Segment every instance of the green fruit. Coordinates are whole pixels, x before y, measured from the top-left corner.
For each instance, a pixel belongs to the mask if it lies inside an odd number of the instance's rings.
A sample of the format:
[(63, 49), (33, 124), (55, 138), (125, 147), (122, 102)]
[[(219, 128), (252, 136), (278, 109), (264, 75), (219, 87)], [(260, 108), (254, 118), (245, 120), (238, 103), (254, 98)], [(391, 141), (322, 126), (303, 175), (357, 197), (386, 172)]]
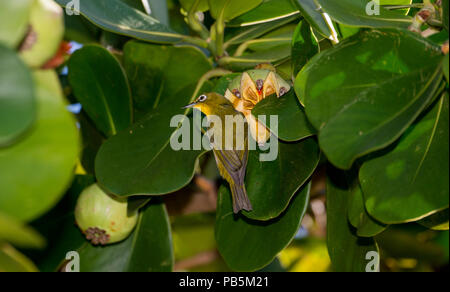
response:
[(115, 243), (123, 240), (128, 237), (133, 230), (137, 223), (138, 217), (138, 213), (128, 214), (128, 206), (126, 198), (117, 198), (107, 194), (96, 184), (84, 189), (78, 200), (75, 211), (75, 215), (76, 223), (88, 239), (95, 245), (99, 244), (103, 245)]
[(57, 52), (64, 35), (64, 20), (62, 8), (52, 0), (34, 0), (31, 10), (28, 33), (23, 42), (20, 49), (20, 54), (23, 59), (30, 67), (39, 68), (52, 58)]

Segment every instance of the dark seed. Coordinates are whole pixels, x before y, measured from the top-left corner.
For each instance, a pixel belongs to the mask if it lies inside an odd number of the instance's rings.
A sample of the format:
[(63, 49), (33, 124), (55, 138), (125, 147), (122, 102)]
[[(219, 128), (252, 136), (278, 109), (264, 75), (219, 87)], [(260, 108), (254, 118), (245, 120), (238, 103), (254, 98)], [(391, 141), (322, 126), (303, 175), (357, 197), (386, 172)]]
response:
[(285, 87), (281, 87), (280, 90), (279, 95), (282, 96), (286, 94), (287, 93), (287, 89)]
[(236, 97), (241, 98), (241, 94), (239, 90), (238, 89), (234, 89), (232, 92)]
[(264, 81), (262, 79), (258, 79), (256, 82), (256, 86), (258, 91), (261, 91), (262, 90), (264, 85)]

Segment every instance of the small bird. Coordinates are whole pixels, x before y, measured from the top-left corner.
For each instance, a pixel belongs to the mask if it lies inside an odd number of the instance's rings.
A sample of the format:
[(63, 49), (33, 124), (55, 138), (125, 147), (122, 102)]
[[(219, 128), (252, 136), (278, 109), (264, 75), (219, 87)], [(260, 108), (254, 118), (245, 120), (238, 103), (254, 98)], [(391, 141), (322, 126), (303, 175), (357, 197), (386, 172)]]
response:
[[(237, 127), (233, 127), (232, 131), (225, 131), (227, 116), (235, 118), (242, 117), (242, 121), (244, 121), (242, 114), (234, 109), (233, 105), (225, 97), (215, 93), (209, 93), (200, 96), (197, 100), (185, 107), (198, 109), (206, 115), (208, 119), (211, 119), (211, 128), (207, 131), (212, 134), (210, 138), (217, 166), (220, 174), (229, 184), (231, 189), (233, 202), (233, 212), (237, 213), (242, 210), (252, 211), (253, 209), (245, 188), (245, 178), (248, 159), (248, 131), (246, 126), (241, 128)], [(222, 123), (221, 127), (214, 126), (212, 116), (218, 117)], [(242, 135), (243, 139), (237, 139), (238, 135)], [(228, 147), (232, 140), (232, 146)], [(242, 128), (244, 133), (240, 132)], [(221, 137), (219, 141), (218, 137)]]

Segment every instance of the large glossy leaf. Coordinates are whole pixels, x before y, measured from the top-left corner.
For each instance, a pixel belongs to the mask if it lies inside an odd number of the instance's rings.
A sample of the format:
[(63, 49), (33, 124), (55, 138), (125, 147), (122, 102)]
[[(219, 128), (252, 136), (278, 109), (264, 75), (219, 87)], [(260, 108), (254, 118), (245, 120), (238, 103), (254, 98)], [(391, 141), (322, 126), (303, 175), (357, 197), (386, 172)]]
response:
[(101, 46), (84, 46), (72, 55), (69, 62), (69, 80), (76, 98), (82, 105), (84, 110), (89, 116), (99, 130), (103, 132), (106, 136), (111, 136), (117, 134), (117, 132), (129, 127), (132, 121), (132, 103), (130, 91), (125, 74), (116, 58)]
[(360, 237), (373, 237), (378, 234), (384, 231), (387, 227), (387, 225), (381, 223), (372, 218), (367, 212), (365, 208), (364, 199), (362, 191), (357, 178), (353, 177), (353, 180), (349, 189), (349, 196), (348, 217), (349, 221), (357, 230), (356, 235)]
[(0, 44), (0, 67), (5, 69), (0, 71), (0, 147), (8, 145), (12, 143), (30, 127), (34, 120), (36, 108), (35, 104), (34, 89), (31, 73), (14, 51)]
[(313, 0), (293, 0), (298, 6), (300, 10), (302, 15), (317, 32), (328, 39), (337, 41), (337, 35), (335, 30), (334, 25), (329, 17), (327, 18), (320, 9), (318, 4)]
[(252, 113), (256, 118), (260, 115), (266, 116), (267, 125), (270, 127), (269, 121), (270, 121), (269, 115), (278, 115), (278, 138), (284, 141), (297, 141), (313, 135), (317, 132), (307, 119), (304, 109), (300, 104), (293, 89), (288, 94), (282, 97), (278, 98), (275, 96), (271, 96), (258, 103), (252, 111)]
[(169, 26), (168, 4), (168, 1), (152, 0), (143, 0), (142, 2), (144, 7), (147, 12), (150, 12), (150, 15), (157, 19), (163, 24), (167, 26)]
[(45, 246), (46, 242), (44, 238), (34, 230), (32, 228), (25, 225), (10, 217), (0, 213), (0, 242), (5, 241), (10, 243), (18, 247), (23, 248), (42, 248)]
[[(400, 27), (407, 28), (412, 22), (411, 17), (399, 14), (398, 12), (393, 11), (380, 7), (380, 11), (379, 15), (375, 14), (372, 15), (368, 14), (366, 9), (370, 0), (343, 0), (337, 1), (317, 0), (325, 12), (326, 12), (336, 21), (347, 25), (365, 27)], [(395, 4), (399, 4), (399, 1), (384, 1), (383, 4), (385, 5), (390, 3)], [(405, 0), (404, 3), (409, 4), (411, 0)]]
[(226, 25), (231, 26), (246, 26), (269, 22), (281, 19), (294, 15), (299, 14), (298, 10), (291, 0), (264, 0), (259, 6), (240, 16), (234, 19)]
[(259, 5), (264, 0), (248, 0), (244, 1), (238, 0), (208, 0), (209, 2), (210, 12), (213, 18), (217, 19), (221, 16), (225, 22), (233, 19), (240, 15), (241, 15), (251, 10)]
[(139, 117), (157, 108), (167, 99), (174, 98), (176, 93), (182, 93), (184, 102), (189, 102), (185, 98), (190, 98), (192, 91), (180, 92), (188, 86), (194, 86), (203, 74), (212, 68), (209, 63), (201, 52), (195, 48), (186, 46), (176, 47), (170, 47), (151, 45), (134, 41), (125, 44), (123, 61), (125, 70), (129, 79), (133, 97), (136, 112)]
[(297, 26), (293, 36), (292, 43), (292, 51), (291, 55), (292, 63), (293, 75), (297, 76), (298, 72), (306, 65), (308, 61), (318, 53), (320, 49), (318, 42), (313, 33), (311, 27), (307, 21), (302, 20)]
[[(177, 33), (161, 23), (156, 19), (142, 12), (131, 7), (119, 0), (98, 0), (94, 1), (86, 1), (80, 5), (80, 13), (94, 24), (107, 31), (136, 38), (142, 40), (161, 43), (172, 43), (181, 41), (185, 36)], [(71, 3), (71, 0), (56, 0), (60, 5), (65, 6)]]
[[(198, 150), (184, 150), (176, 151), (171, 148), (170, 139), (176, 129), (170, 126), (171, 118), (186, 111), (180, 108), (189, 103), (198, 79), (212, 67), (201, 52), (191, 47), (169, 47), (148, 45), (140, 43), (132, 42), (125, 47), (125, 65), (130, 77), (134, 95), (137, 99), (137, 107), (151, 112), (130, 128), (109, 139), (101, 148), (96, 159), (96, 173), (100, 184), (113, 193), (123, 196), (145, 194), (154, 195), (165, 194), (178, 190), (187, 184), (192, 179), (197, 158), (204, 151)], [(199, 130), (190, 123), (194, 132)]]
[(448, 142), (449, 138), (449, 110), (448, 95), (444, 95), (419, 121), (409, 128), (398, 143), (382, 155), (364, 163), (360, 172), (360, 179), (366, 202), (367, 211), (379, 221), (387, 223), (398, 223), (418, 220), (433, 213), (449, 207), (449, 186), (448, 182), (449, 168), (448, 160), (449, 154)]
[(431, 99), (441, 79), (438, 66), (442, 58), (439, 48), (415, 34), (407, 31), (395, 30), (382, 30), (364, 31), (344, 41), (333, 49), (326, 50), (312, 59), (297, 76), (295, 87), (298, 97), (304, 102), (308, 118), (315, 127), (320, 130), (319, 141), (322, 149), (332, 163), (340, 168), (349, 169), (356, 158), (384, 147), (395, 141), (414, 120)]
[(276, 29), (295, 20), (299, 18), (299, 15), (295, 15), (278, 20), (276, 20), (268, 23), (264, 23), (248, 27), (244, 27), (227, 29), (225, 37), (226, 43), (225, 41), (225, 46), (242, 43), (248, 41), (258, 38), (266, 33)]
[(0, 211), (19, 220), (31, 220), (42, 214), (52, 207), (60, 198), (72, 179), (74, 166), (79, 153), (79, 138), (74, 119), (66, 109), (64, 100), (57, 76), (53, 71), (39, 71), (34, 73), (34, 77), (38, 106), (36, 126), (28, 136), (12, 147), (0, 150), (0, 184), (1, 188), (0, 201)]
[(0, 42), (12, 48), (14, 48), (18, 45), (25, 35), (27, 30), (32, 0), (18, 0), (14, 1), (3, 1), (0, 5)]
[[(311, 138), (299, 142), (291, 143), (285, 143), (280, 141), (278, 144), (278, 155), (276, 161), (260, 161), (260, 151), (250, 150), (249, 159), (245, 181), (247, 192), (253, 207), (253, 211), (249, 212), (242, 212), (247, 217), (256, 220), (266, 221), (278, 217), (287, 207), (290, 201), (295, 194), (306, 182), (310, 177), (319, 163), (320, 155), (320, 151), (315, 139)], [(273, 135), (271, 139), (277, 139)]]
[[(159, 195), (173, 192), (188, 184), (194, 174), (194, 170), (198, 157), (205, 151), (185, 150), (176, 151), (171, 148), (170, 139), (176, 129), (170, 127), (170, 122), (173, 115), (183, 113), (180, 109), (183, 104), (188, 104), (189, 98), (177, 100), (172, 108), (167, 108), (161, 112), (153, 112), (127, 130), (122, 132), (106, 141), (100, 149), (96, 159), (96, 173), (100, 184), (112, 193), (122, 196), (139, 195)], [(181, 91), (180, 96), (186, 91), (192, 92), (192, 88)], [(192, 131), (201, 132), (195, 126)]]
[(276, 219), (264, 222), (251, 220), (240, 215), (233, 214), (232, 208), (231, 195), (227, 187), (220, 187), (215, 233), (219, 251), (230, 268), (236, 271), (254, 271), (262, 268), (270, 263), (280, 251), (286, 247), (296, 234), (307, 208), (309, 201), (309, 197), (310, 183), (302, 188), (297, 194), (286, 211)]
[(173, 259), (172, 242), (168, 215), (164, 205), (161, 201), (155, 198), (153, 202), (142, 210), (135, 231), (131, 234), (129, 238), (122, 242), (114, 245), (102, 247), (94, 247), (90, 243), (86, 243), (78, 251), (80, 255), (80, 270), (83, 272), (168, 272), (172, 270), (173, 264)]
[[(337, 272), (365, 272), (367, 266), (373, 258), (366, 257), (374, 252), (378, 254), (378, 247), (372, 238), (361, 238), (356, 235), (356, 230), (350, 224), (347, 218), (349, 201), (351, 197), (352, 190), (346, 173), (335, 169), (329, 169), (327, 180), (327, 242), (329, 254), (332, 262), (333, 270)], [(375, 263), (375, 270), (379, 269), (379, 256)]]

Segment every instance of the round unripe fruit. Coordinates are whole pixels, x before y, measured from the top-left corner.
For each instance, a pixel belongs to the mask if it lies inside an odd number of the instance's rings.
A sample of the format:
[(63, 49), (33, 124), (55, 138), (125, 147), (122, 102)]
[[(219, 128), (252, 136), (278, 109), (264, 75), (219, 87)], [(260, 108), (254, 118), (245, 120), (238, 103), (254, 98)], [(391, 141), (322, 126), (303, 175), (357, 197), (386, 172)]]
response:
[(62, 8), (52, 0), (34, 0), (31, 10), (28, 32), (20, 48), (20, 55), (25, 62), (31, 67), (35, 68), (39, 68), (52, 58), (57, 52), (64, 35), (64, 18)]
[(133, 230), (137, 223), (138, 217), (138, 211), (133, 214), (128, 214), (128, 206), (126, 198), (117, 198), (107, 194), (96, 184), (94, 184), (83, 191), (78, 199), (75, 211), (75, 215), (76, 223), (91, 243), (95, 245), (104, 245), (119, 242), (128, 237)]

